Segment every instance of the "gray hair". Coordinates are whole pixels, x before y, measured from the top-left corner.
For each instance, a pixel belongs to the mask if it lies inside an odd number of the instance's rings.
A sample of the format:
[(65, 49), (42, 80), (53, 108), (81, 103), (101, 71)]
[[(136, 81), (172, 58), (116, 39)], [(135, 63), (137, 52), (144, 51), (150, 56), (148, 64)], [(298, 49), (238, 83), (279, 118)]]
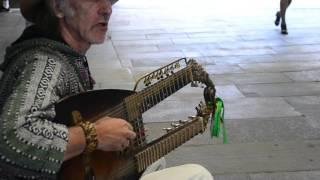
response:
[(40, 2), (42, 3), (38, 6), (41, 7), (41, 10), (37, 11), (35, 16), (34, 21), (33, 23), (38, 25), (39, 27), (44, 28), (46, 27), (51, 28), (56, 27), (58, 20), (59, 19), (55, 16), (52, 5), (52, 0), (45, 0)]
[(44, 7), (42, 11), (43, 11), (43, 13), (38, 15), (37, 22), (35, 23), (41, 26), (41, 27), (45, 27), (56, 28), (58, 24), (58, 16), (55, 12), (55, 9), (57, 9), (63, 13), (63, 15), (69, 17), (74, 16), (75, 12), (73, 8), (70, 5), (70, 4), (69, 0), (45, 0), (43, 5)]
[(74, 16), (75, 15), (75, 11), (74, 10), (70, 5), (70, 4), (69, 0), (55, 0), (57, 4), (57, 6), (59, 9), (60, 10), (64, 13), (65, 16), (70, 17)]
[(43, 32), (46, 32), (49, 36), (54, 37), (60, 37), (59, 27), (58, 23), (59, 19), (56, 13), (55, 14), (55, 9), (57, 8), (64, 13), (68, 13), (69, 16), (71, 9), (69, 5), (69, 0), (43, 0), (41, 6), (41, 11), (38, 11), (35, 19), (33, 23)]

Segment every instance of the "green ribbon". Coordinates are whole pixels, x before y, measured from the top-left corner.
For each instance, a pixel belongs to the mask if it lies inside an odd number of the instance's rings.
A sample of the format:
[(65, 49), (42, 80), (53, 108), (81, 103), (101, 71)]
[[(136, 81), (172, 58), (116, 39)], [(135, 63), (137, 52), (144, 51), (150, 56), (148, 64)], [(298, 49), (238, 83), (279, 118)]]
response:
[[(224, 103), (222, 99), (218, 97), (217, 97), (215, 101), (216, 103), (216, 109), (214, 115), (215, 116), (211, 116), (211, 128), (210, 126), (211, 133), (211, 137), (219, 137), (221, 129), (221, 123), (222, 125), (223, 142), (225, 145), (228, 141), (227, 134), (227, 132), (224, 121)], [(210, 104), (212, 104), (211, 102)]]

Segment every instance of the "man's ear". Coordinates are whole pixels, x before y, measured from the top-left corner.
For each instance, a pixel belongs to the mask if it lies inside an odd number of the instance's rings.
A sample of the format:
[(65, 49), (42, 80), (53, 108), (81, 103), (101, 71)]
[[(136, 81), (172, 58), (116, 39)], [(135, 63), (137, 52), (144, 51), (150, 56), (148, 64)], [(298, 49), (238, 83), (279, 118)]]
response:
[(52, 9), (55, 16), (59, 18), (63, 18), (65, 15), (63, 11), (60, 3), (58, 2), (56, 1), (58, 0), (49, 0), (51, 8)]

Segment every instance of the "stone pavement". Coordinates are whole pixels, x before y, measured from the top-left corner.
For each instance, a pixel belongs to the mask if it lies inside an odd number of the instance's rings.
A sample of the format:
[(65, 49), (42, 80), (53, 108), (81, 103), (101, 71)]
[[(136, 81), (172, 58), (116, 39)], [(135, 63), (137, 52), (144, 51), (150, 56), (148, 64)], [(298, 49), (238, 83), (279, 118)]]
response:
[[(273, 21), (280, 2), (247, 0), (200, 0), (196, 1), (186, 0), (121, 0), (114, 6), (113, 17), (111, 18), (108, 41), (102, 45), (94, 46), (88, 53), (89, 62), (94, 76), (97, 82), (97, 88), (109, 88), (132, 89), (137, 79), (142, 75), (181, 57), (192, 57), (202, 64), (215, 82), (217, 94), (225, 100), (226, 115), (226, 125), (229, 137), (229, 144), (223, 144), (220, 139), (211, 139), (208, 132), (194, 138), (168, 155), (167, 160), (169, 166), (185, 163), (199, 163), (208, 168), (214, 175), (216, 180), (267, 180), (289, 179), (299, 180), (320, 179), (320, 40), (320, 23), (320, 2), (316, 0), (294, 0), (287, 13), (288, 36), (281, 35), (279, 27), (275, 27)], [(202, 88), (185, 87), (144, 114), (150, 140), (158, 137), (164, 133), (161, 129), (168, 126), (168, 122), (184, 118), (195, 113), (194, 108), (201, 99)], [(17, 9), (7, 14), (0, 14), (0, 55), (3, 56), (5, 47), (18, 36), (24, 26), (24, 22)]]

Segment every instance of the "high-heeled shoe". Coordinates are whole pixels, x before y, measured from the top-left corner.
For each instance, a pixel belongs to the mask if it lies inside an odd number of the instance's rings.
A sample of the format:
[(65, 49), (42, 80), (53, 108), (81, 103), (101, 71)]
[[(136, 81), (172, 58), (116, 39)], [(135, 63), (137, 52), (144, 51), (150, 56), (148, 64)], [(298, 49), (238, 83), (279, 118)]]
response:
[(2, 6), (0, 8), (0, 12), (9, 12), (10, 10), (10, 8), (6, 8)]
[(288, 33), (286, 24), (281, 24), (281, 34), (287, 35)]
[(280, 17), (280, 13), (279, 10), (276, 14), (276, 18), (274, 24), (275, 22), (276, 27), (277, 26), (279, 25), (281, 16)]

